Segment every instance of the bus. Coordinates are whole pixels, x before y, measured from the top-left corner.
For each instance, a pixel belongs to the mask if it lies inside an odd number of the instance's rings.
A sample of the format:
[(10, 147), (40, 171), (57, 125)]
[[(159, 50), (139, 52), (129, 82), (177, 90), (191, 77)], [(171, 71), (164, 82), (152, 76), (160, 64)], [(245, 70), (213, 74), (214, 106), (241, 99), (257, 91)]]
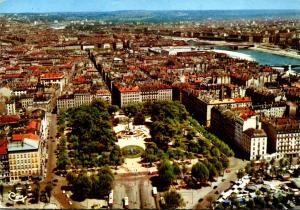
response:
[(124, 208), (128, 209), (127, 208), (129, 207), (129, 204), (128, 197), (124, 197)]
[(155, 197), (157, 194), (157, 187), (153, 187), (152, 192)]
[(113, 189), (109, 194), (108, 200), (108, 204), (111, 208), (113, 204)]

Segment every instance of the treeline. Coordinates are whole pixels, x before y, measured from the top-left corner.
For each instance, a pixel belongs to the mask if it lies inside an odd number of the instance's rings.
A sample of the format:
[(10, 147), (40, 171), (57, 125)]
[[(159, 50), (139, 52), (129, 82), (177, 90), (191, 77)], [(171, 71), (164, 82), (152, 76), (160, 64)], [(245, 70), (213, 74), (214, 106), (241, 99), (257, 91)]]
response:
[[(161, 102), (131, 104), (123, 108), (126, 115), (136, 118), (142, 114), (145, 117), (151, 117), (152, 123), (148, 124), (152, 140), (147, 143), (145, 152), (142, 157), (144, 162), (152, 164), (154, 162), (161, 161), (158, 168), (159, 172), (159, 180), (162, 188), (168, 188), (176, 179), (183, 178), (189, 187), (198, 187), (207, 182), (212, 181), (217, 177), (223, 173), (224, 169), (228, 167), (229, 163), (228, 157), (235, 155), (227, 144), (226, 144), (217, 137), (209, 132), (194, 119), (190, 116), (183, 105), (178, 102), (170, 101), (163, 101)], [(180, 166), (176, 163), (184, 162), (187, 159), (193, 159), (198, 158), (199, 162), (194, 165), (190, 171), (184, 166)]]
[(71, 173), (68, 173), (66, 178), (70, 186), (73, 193), (73, 199), (81, 201), (87, 198), (103, 198), (109, 194), (112, 189), (113, 185), (114, 177), (112, 173), (109, 168), (105, 167), (102, 167), (98, 172), (97, 174), (89, 175), (86, 174), (88, 173), (84, 173), (77, 175), (75, 175)]
[[(121, 149), (115, 143), (117, 139), (113, 133), (112, 126), (112, 113), (118, 109), (114, 106), (111, 106), (101, 100), (96, 100), (90, 105), (84, 105), (80, 107), (69, 109), (60, 116), (59, 124), (61, 132), (67, 128), (71, 130), (67, 137), (67, 141), (68, 157), (71, 161), (67, 161), (61, 158), (62, 165), (59, 160), (58, 163), (59, 169), (65, 169), (70, 164), (76, 167), (84, 167), (86, 168), (107, 165), (119, 165), (123, 163), (123, 159)], [(65, 157), (65, 150), (60, 150), (59, 157), (61, 156)]]

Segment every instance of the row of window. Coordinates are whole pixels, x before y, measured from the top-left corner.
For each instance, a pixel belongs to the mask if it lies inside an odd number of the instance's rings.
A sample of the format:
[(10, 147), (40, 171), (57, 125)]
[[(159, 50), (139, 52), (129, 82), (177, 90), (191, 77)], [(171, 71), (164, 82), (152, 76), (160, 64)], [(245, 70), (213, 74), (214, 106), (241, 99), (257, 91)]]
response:
[(23, 154), (11, 154), (10, 153), (9, 158), (13, 159), (18, 158), (16, 159), (23, 158), (31, 158), (36, 157), (39, 155), (36, 153), (27, 153)]
[(37, 172), (37, 170), (21, 170), (23, 171), (18, 171), (12, 172), (14, 171), (10, 172), (10, 176), (17, 176), (20, 175), (18, 176), (26, 174), (32, 175), (30, 174), (36, 174)]
[(277, 137), (280, 138), (294, 137), (296, 137), (300, 136), (300, 133), (291, 133), (287, 134), (278, 134)]
[(29, 163), (34, 163), (38, 162), (36, 158), (32, 158), (34, 159), (23, 159), (13, 160), (9, 161), (10, 165), (17, 164), (21, 164), (26, 163), (24, 164)]
[(38, 164), (32, 164), (26, 165), (22, 164), (24, 165), (15, 165), (17, 166), (13, 165), (10, 165), (10, 170), (13, 170), (26, 169), (38, 168)]

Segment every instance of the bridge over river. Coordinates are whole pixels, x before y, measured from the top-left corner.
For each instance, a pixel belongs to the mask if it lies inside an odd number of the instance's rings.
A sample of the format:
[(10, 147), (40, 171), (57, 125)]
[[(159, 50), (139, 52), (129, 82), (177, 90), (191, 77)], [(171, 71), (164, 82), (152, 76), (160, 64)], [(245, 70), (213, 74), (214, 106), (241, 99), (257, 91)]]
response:
[(296, 68), (300, 68), (300, 64), (293, 64), (289, 65), (284, 64), (280, 65), (270, 65), (270, 67), (277, 67), (284, 68), (284, 70), (295, 69)]

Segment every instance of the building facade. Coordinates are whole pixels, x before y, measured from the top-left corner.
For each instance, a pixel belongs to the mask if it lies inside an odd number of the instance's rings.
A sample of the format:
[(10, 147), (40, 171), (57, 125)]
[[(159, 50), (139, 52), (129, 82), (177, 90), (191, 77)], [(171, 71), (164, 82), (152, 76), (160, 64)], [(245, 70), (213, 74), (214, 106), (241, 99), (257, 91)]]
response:
[(244, 131), (242, 136), (241, 147), (243, 150), (248, 160), (254, 160), (264, 158), (264, 157), (267, 153), (267, 136), (264, 130), (260, 129), (255, 129), (251, 128)]
[(0, 140), (0, 183), (8, 183), (9, 181), (9, 164), (8, 155), (7, 144), (8, 144), (7, 140)]
[(290, 156), (299, 156), (300, 152), (300, 122), (292, 119), (284, 118), (276, 118), (271, 120), (267, 120), (263, 122), (263, 127), (266, 132), (268, 136), (268, 151), (270, 151), (270, 153), (274, 153), (274, 152)]
[(40, 141), (38, 140), (28, 138), (24, 138), (24, 139), (20, 141), (10, 142), (8, 145), (9, 173), (11, 183), (16, 183), (20, 181), (25, 181), (29, 180), (34, 177), (41, 175), (41, 152)]

